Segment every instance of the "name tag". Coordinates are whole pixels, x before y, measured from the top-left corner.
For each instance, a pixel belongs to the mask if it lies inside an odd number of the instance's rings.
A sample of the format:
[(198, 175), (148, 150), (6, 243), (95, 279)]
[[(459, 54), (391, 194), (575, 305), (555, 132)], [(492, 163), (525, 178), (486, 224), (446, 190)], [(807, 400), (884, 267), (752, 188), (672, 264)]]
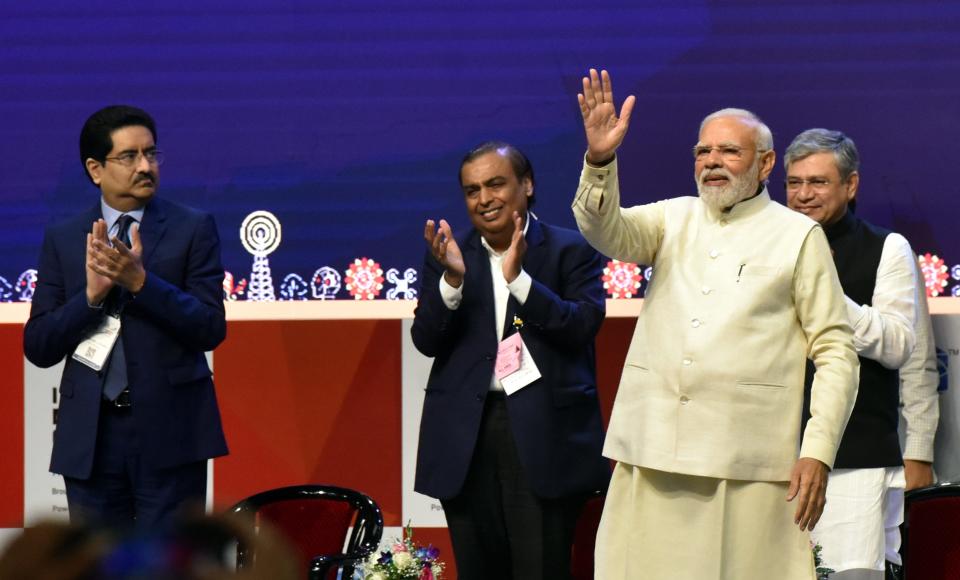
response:
[(501, 380), (519, 369), (521, 365), (521, 354), (523, 350), (523, 346), (522, 339), (519, 332), (513, 334), (499, 343), (497, 356), (495, 366), (495, 375), (498, 380)]
[(108, 315), (104, 317), (100, 325), (78, 345), (71, 357), (96, 371), (100, 371), (104, 366), (119, 335), (121, 323), (118, 317)]
[(539, 370), (529, 350), (523, 342), (521, 335), (517, 332), (500, 343), (502, 345), (498, 349), (498, 369), (500, 361), (500, 350), (507, 341), (514, 340), (517, 344), (509, 349), (511, 356), (517, 356), (516, 364), (505, 365), (505, 368), (512, 368), (512, 371), (502, 376), (496, 375), (507, 395), (511, 395), (519, 390), (535, 381), (541, 377)]

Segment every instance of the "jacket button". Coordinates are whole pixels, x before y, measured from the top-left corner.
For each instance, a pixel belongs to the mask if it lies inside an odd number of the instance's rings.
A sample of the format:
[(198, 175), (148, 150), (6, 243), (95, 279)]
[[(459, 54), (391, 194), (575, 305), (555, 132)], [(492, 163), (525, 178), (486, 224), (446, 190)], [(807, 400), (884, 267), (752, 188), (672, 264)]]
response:
[(690, 400), (686, 395), (682, 395), (679, 400), (682, 405), (684, 405), (688, 404)]

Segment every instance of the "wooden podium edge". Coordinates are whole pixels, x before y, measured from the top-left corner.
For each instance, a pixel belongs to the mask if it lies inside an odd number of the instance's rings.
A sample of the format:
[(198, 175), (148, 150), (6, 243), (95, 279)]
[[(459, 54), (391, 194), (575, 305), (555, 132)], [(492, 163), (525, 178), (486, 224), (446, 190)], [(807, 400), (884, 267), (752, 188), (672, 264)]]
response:
[[(332, 300), (328, 301), (285, 301), (269, 302), (229, 301), (225, 302), (227, 321), (286, 320), (329, 320), (412, 319), (416, 302), (405, 300), (381, 300), (365, 301)], [(607, 299), (607, 318), (626, 318), (637, 317), (642, 307), (643, 299), (618, 300)], [(0, 324), (23, 324), (28, 319), (30, 303), (0, 303)], [(960, 315), (960, 297), (938, 297), (928, 299), (931, 315)]]

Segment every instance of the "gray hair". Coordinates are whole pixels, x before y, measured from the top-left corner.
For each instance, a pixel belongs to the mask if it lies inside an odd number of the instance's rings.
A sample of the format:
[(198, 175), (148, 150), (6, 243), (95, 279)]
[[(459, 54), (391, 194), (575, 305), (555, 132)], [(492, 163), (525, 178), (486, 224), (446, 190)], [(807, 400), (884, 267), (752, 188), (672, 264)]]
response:
[(766, 151), (773, 150), (774, 146), (772, 133), (768, 126), (755, 114), (749, 110), (737, 108), (725, 108), (712, 113), (706, 116), (701, 123), (700, 128), (701, 134), (706, 124), (715, 119), (723, 117), (734, 117), (745, 121), (756, 128), (756, 135), (757, 147), (762, 151)]
[(821, 128), (813, 128), (800, 133), (787, 148), (784, 157), (784, 166), (787, 170), (793, 162), (801, 160), (817, 153), (826, 152), (833, 153), (842, 183), (846, 182), (852, 174), (858, 171), (859, 165), (859, 156), (857, 148), (853, 140), (840, 131), (834, 131)]

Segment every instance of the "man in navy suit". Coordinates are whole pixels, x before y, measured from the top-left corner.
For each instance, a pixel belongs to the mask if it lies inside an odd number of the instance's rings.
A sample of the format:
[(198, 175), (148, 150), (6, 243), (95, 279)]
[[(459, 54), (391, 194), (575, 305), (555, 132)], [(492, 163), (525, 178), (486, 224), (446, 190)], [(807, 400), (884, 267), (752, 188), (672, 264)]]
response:
[[(577, 233), (543, 224), (529, 210), (535, 200), (532, 165), (519, 150), (505, 143), (487, 142), (468, 153), (461, 164), (460, 182), (473, 229), (456, 239), (447, 221), (426, 222), (425, 235), (429, 248), (422, 274), (422, 289), (411, 333), (417, 349), (434, 360), (426, 389), (420, 433), (415, 490), (441, 500), (452, 540), (459, 576), (463, 579), (552, 579), (568, 577), (572, 537), (577, 517), (589, 493), (606, 488), (610, 471), (601, 454), (603, 435), (596, 385), (594, 340), (605, 314), (601, 258)], [(495, 372), (495, 367), (511, 368), (510, 352), (521, 367), (511, 376)], [(521, 355), (516, 355), (517, 333), (522, 340)]]
[(222, 342), (226, 332), (219, 239), (213, 216), (155, 197), (162, 154), (157, 148), (155, 122), (145, 111), (127, 106), (111, 106), (94, 113), (86, 122), (80, 135), (80, 156), (88, 177), (102, 191), (99, 201), (87, 211), (47, 229), (41, 251), (37, 286), (24, 335), (25, 357), (38, 366), (49, 367), (66, 358), (60, 386), (60, 402), (50, 470), (64, 476), (71, 519), (147, 529), (167, 523), (181, 505), (205, 501), (207, 459), (227, 453), (210, 370), (204, 354)]

